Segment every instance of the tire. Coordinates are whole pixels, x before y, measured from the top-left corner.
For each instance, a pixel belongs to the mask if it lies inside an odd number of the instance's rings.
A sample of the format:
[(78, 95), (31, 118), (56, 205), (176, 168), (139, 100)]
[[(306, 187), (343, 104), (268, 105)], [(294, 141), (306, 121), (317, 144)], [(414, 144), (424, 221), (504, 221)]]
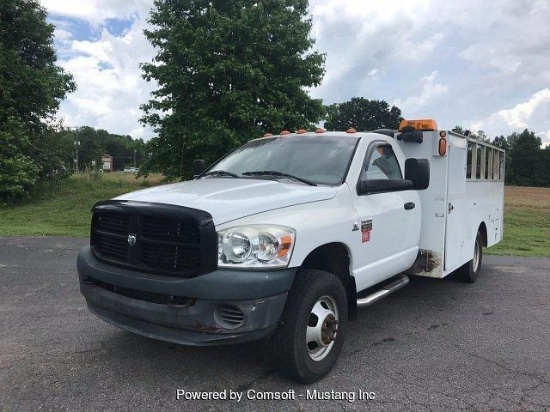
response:
[(483, 242), (481, 233), (478, 231), (474, 244), (473, 259), (471, 260), (461, 267), (458, 270), (459, 279), (463, 282), (468, 283), (473, 283), (477, 280), (479, 272), (481, 267), (483, 254), (482, 249)]
[(348, 307), (346, 293), (341, 281), (331, 273), (318, 270), (307, 270), (297, 275), (279, 325), (274, 336), (274, 343), (280, 367), (282, 373), (294, 380), (301, 383), (312, 383), (326, 376), (334, 366), (342, 350), (348, 319)]

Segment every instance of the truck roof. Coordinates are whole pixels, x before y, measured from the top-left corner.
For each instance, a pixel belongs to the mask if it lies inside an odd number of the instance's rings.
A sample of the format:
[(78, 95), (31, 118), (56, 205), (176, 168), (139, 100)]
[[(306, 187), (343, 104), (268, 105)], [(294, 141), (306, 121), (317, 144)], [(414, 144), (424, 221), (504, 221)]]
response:
[(268, 133), (262, 137), (256, 139), (252, 139), (253, 141), (266, 139), (279, 138), (311, 138), (336, 137), (343, 139), (348, 139), (351, 141), (356, 141), (361, 138), (365, 137), (378, 138), (384, 137), (388, 137), (388, 135), (377, 131), (371, 132), (330, 131), (316, 132), (313, 131), (309, 132), (301, 132), (299, 131), (294, 133), (284, 133), (273, 135)]

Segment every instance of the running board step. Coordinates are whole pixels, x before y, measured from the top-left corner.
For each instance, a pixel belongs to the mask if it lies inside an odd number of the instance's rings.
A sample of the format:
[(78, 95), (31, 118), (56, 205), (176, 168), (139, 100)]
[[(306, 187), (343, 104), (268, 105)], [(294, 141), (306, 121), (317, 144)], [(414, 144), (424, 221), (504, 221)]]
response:
[(409, 283), (409, 279), (408, 276), (401, 274), (392, 282), (386, 285), (381, 289), (363, 298), (357, 300), (357, 307), (364, 307), (369, 306), (374, 303), (391, 294), (400, 289)]

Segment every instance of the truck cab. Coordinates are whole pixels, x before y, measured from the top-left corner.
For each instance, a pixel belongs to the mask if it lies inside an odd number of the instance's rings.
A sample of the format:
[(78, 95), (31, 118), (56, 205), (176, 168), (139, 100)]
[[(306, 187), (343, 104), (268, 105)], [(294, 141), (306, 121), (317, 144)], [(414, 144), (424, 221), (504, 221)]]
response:
[[(445, 260), (452, 255), (446, 248), (447, 201), (455, 194), (448, 187), (449, 175), (461, 168), (450, 161), (454, 139), (468, 138), (445, 134), (443, 144), (438, 130), (422, 130), (422, 124), (407, 125), (395, 132), (312, 132), (300, 131), (255, 139), (238, 148), (191, 181), (149, 188), (97, 203), (93, 209), (90, 245), (80, 251), (77, 262), (81, 290), (91, 312), (110, 323), (141, 335), (186, 345), (208, 345), (242, 342), (270, 337), (283, 372), (299, 382), (313, 382), (325, 376), (335, 365), (343, 345), (348, 319), (355, 317), (358, 307), (367, 306), (408, 283), (407, 274), (443, 277), (460, 267), (475, 281), (481, 260), (481, 248), (500, 240), (492, 234), (501, 209), (491, 212), (487, 222), (475, 222), (473, 232), (463, 236), (460, 257), (447, 266)], [(496, 148), (484, 149), (484, 177), (489, 159), (495, 165)], [(467, 140), (464, 144), (464, 182), (466, 186)], [(437, 164), (438, 175), (433, 178), (433, 164)], [(433, 150), (445, 147), (445, 154)]]

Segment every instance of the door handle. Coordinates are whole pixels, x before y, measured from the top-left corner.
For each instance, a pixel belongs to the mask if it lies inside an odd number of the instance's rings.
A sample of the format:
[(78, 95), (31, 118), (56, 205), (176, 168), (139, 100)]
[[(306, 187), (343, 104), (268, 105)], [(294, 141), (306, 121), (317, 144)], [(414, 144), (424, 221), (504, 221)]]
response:
[(410, 210), (415, 208), (415, 203), (413, 202), (408, 202), (404, 204), (404, 209), (406, 210)]

